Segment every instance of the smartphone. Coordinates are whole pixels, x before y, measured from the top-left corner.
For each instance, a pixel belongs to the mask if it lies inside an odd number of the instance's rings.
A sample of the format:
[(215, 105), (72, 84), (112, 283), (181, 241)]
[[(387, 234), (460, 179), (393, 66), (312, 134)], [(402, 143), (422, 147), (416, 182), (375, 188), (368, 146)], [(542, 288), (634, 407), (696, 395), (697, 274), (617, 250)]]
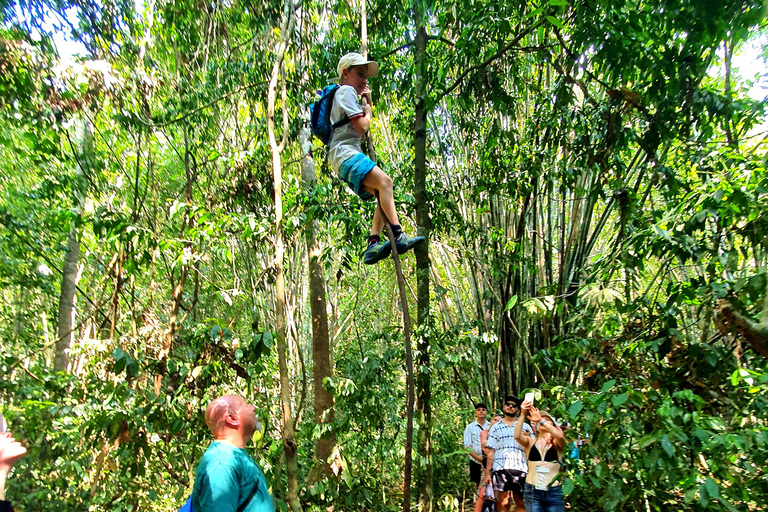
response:
[(524, 401), (530, 402), (531, 405), (533, 405), (534, 401), (534, 394), (533, 392), (529, 392), (525, 394)]
[(6, 423), (4, 418), (2, 414), (0, 412), (0, 432), (6, 432)]

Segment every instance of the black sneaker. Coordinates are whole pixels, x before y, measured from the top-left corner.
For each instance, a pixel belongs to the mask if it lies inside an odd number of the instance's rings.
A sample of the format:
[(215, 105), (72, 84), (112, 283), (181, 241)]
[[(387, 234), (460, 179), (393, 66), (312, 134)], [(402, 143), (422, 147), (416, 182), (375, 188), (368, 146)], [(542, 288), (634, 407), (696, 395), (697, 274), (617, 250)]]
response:
[(391, 243), (387, 240), (385, 241), (379, 241), (369, 245), (364, 254), (364, 264), (372, 265), (388, 257), (391, 253)]
[(424, 236), (418, 236), (410, 237), (405, 234), (402, 231), (395, 241), (398, 254), (402, 254), (413, 248), (413, 247), (422, 243), (426, 240)]

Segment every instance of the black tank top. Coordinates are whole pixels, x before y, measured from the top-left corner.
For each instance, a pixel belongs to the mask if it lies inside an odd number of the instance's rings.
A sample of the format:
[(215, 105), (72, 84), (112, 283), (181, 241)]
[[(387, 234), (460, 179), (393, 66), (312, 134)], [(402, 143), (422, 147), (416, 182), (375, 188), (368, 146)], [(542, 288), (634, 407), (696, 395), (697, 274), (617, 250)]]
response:
[[(553, 444), (547, 451), (544, 458), (544, 462), (559, 462), (556, 448)], [(528, 460), (531, 461), (542, 461), (541, 455), (537, 446), (535, 442), (529, 453)]]

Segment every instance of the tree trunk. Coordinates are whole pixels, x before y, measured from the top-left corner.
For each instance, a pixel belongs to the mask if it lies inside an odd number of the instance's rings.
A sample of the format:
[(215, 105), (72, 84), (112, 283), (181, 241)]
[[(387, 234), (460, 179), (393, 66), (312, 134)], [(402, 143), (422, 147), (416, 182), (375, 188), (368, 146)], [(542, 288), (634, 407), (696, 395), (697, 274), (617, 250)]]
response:
[(268, 134), (271, 151), (274, 189), (275, 225), (275, 290), (276, 294), (275, 307), (275, 327), (276, 331), (281, 392), (283, 452), (286, 460), (287, 492), (286, 500), (293, 512), (301, 512), (301, 505), (298, 498), (298, 469), (297, 444), (295, 438), (295, 427), (292, 408), (292, 389), (287, 361), (286, 298), (284, 272), (284, 244), (282, 236), (283, 211), (282, 198), (282, 169), (281, 154), (285, 146), (288, 126), (285, 86), (285, 79), (282, 80), (283, 140), (278, 144), (275, 131), (275, 111), (278, 80), (283, 70), (285, 52), (293, 30), (293, 8), (291, 0), (285, 0), (280, 40), (276, 53), (268, 90), (267, 121)]
[[(317, 240), (318, 222), (314, 219), (309, 222), (306, 231), (306, 237), (309, 272), (309, 294), (312, 322), (312, 344), (314, 395), (314, 420), (316, 425), (332, 424), (334, 418), (334, 396), (323, 387), (325, 377), (332, 377), (324, 270), (321, 258), (322, 251)], [(300, 142), (303, 156), (301, 161), (302, 177), (306, 185), (310, 188), (314, 187), (316, 180), (309, 125), (309, 114), (307, 110), (302, 110), (302, 126), (300, 134)], [(315, 474), (315, 478), (321, 475), (331, 476), (332, 472), (328, 460), (335, 444), (335, 437), (331, 431), (317, 438), (315, 445), (315, 457), (318, 463), (319, 474)]]
[[(57, 336), (54, 361), (54, 371), (66, 371), (70, 360), (69, 353), (73, 340), (74, 324), (74, 314), (77, 272), (80, 252), (76, 221), (72, 221), (68, 236), (66, 252), (62, 269), (62, 280), (58, 311)], [(76, 173), (77, 177), (74, 183), (76, 199), (75, 210), (80, 212), (85, 194), (84, 176), (86, 171), (82, 166), (91, 152), (92, 140), (92, 132), (90, 124), (86, 117), (83, 129), (83, 135)]]
[[(178, 280), (174, 276), (174, 272), (170, 272), (170, 284), (172, 291), (173, 302), (170, 312), (168, 326), (164, 332), (162, 349), (159, 354), (160, 365), (155, 376), (154, 387), (155, 394), (159, 395), (161, 389), (163, 377), (167, 369), (167, 360), (171, 357), (174, 339), (179, 325), (179, 313), (181, 309), (184, 288), (190, 265), (186, 263), (181, 265)], [(185, 175), (185, 183), (184, 196), (186, 204), (191, 204), (193, 196), (193, 186), (197, 175), (189, 139), (188, 128), (184, 126), (183, 130), (185, 147), (184, 157)], [(183, 234), (190, 228), (194, 226), (195, 221), (193, 212), (187, 208), (180, 230), (179, 238), (183, 238)], [(191, 252), (191, 242), (187, 241), (182, 250)]]
[(416, 406), (420, 423), (418, 435), (417, 448), (422, 463), (417, 478), (417, 488), (419, 499), (419, 507), (422, 512), (428, 512), (432, 509), (433, 494), (432, 487), (431, 432), (432, 428), (430, 358), (429, 354), (430, 298), (430, 269), (429, 244), (431, 225), (426, 188), (426, 143), (427, 113), (426, 109), (427, 79), (426, 50), (428, 41), (422, 4), (417, 4), (414, 14), (417, 30), (414, 53), (415, 73), (414, 154), (414, 193), (416, 214), (418, 227), (417, 234), (426, 237), (426, 242), (414, 248), (417, 271), (417, 323), (420, 327), (417, 336), (417, 364), (420, 369), (416, 382), (417, 401)]
[(77, 230), (73, 221), (68, 237), (67, 250), (64, 259), (61, 289), (58, 312), (58, 328), (54, 362), (54, 371), (66, 371), (70, 360), (69, 351), (73, 341), (73, 322), (74, 302), (76, 290), (76, 279), (80, 248), (80, 243), (77, 237)]

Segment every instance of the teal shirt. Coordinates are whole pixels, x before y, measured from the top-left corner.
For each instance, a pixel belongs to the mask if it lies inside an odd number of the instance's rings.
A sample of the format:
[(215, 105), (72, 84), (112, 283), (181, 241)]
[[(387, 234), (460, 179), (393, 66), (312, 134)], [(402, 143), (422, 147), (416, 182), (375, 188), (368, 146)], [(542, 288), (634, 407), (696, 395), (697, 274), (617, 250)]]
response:
[(194, 488), (192, 494), (192, 506), (194, 512), (275, 512), (274, 506), (264, 475), (254, 461), (250, 458), (245, 450), (227, 444), (214, 441), (205, 452), (196, 470)]

